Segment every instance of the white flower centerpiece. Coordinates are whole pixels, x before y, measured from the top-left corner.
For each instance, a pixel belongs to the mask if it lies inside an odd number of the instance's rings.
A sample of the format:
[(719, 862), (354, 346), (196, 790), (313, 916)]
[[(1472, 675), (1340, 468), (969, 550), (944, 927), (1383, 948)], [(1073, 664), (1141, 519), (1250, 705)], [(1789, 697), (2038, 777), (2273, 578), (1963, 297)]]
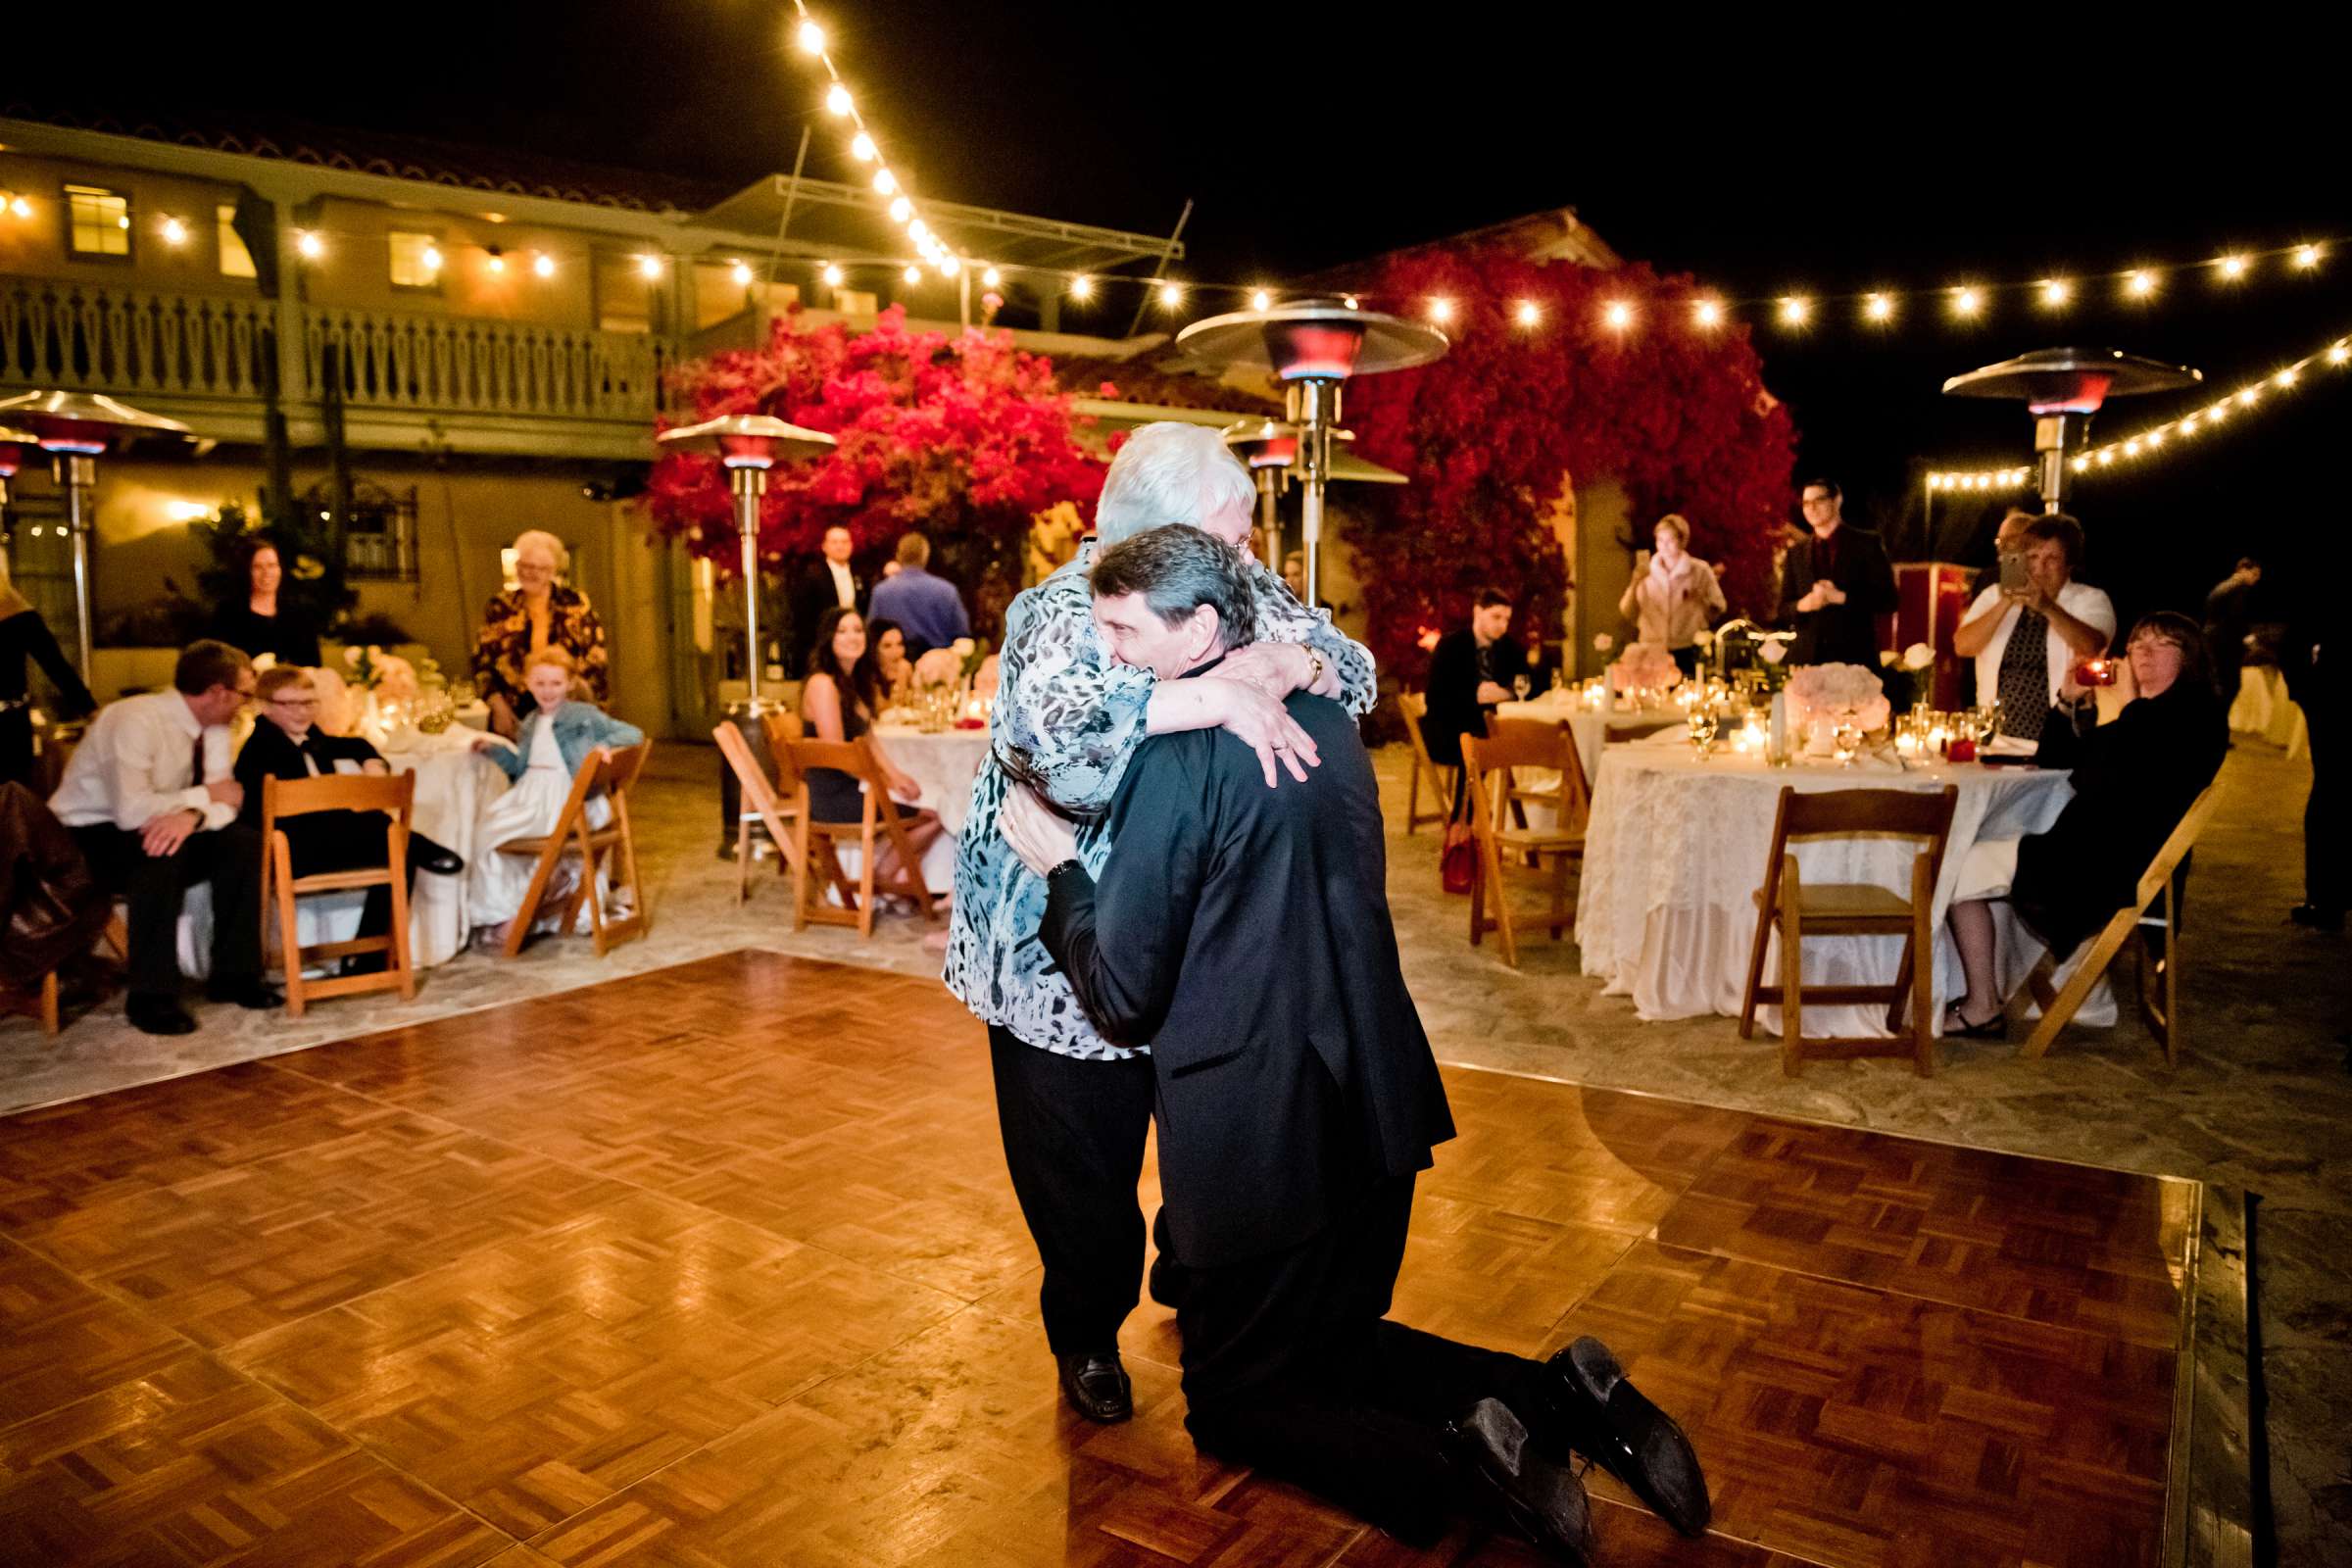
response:
[(1826, 751), (1832, 731), (1847, 725), (1867, 735), (1887, 729), (1891, 718), (1890, 708), (1878, 675), (1863, 666), (1841, 662), (1800, 666), (1789, 675), (1786, 689), (1788, 723), (1800, 734), (1809, 734), (1808, 751)]

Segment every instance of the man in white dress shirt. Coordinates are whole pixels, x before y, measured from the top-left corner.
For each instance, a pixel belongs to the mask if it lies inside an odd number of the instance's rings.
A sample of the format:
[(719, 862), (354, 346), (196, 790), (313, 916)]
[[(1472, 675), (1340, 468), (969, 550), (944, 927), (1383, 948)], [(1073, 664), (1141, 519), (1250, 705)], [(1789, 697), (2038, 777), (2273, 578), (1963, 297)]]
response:
[(2078, 662), (2103, 654), (2116, 633), (2116, 614), (2108, 594), (2074, 578), (2082, 558), (2083, 536), (2080, 523), (2064, 514), (2048, 514), (2027, 523), (2020, 543), (2028, 578), (2023, 586), (2005, 592), (1997, 580), (1977, 596), (1954, 634), (1954, 652), (1976, 660), (1977, 704), (2001, 703), (2000, 732), (2034, 741), (2066, 676)]
[(837, 524), (826, 529), (821, 539), (820, 559), (808, 567), (796, 584), (791, 600), (790, 642), (785, 679), (798, 680), (806, 676), (808, 659), (812, 648), (818, 619), (827, 609), (837, 606), (853, 610), (865, 603), (872, 585), (853, 567), (854, 539), (849, 528)]
[(123, 699), (104, 708), (74, 755), (50, 807), (72, 830), (99, 883), (127, 898), (129, 992), (125, 1013), (134, 1027), (159, 1036), (189, 1033), (197, 1024), (181, 1005), (175, 931), (186, 887), (211, 882), (215, 911), (209, 997), (254, 1009), (277, 1006), (282, 997), (260, 978), (260, 844), (257, 830), (236, 824), (244, 791), (232, 776), (228, 724), (251, 698), (256, 675), (246, 655), (222, 642), (194, 642), (178, 657), (172, 690)]

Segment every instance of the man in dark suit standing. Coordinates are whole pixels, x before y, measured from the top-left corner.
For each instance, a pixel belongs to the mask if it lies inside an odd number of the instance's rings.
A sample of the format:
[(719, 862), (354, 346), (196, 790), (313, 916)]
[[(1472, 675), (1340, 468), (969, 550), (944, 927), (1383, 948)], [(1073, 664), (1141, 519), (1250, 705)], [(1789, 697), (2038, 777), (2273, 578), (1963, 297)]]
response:
[[(1682, 1529), (1704, 1530), (1705, 1485), (1682, 1433), (1631, 1387), (1603, 1346), (1584, 1339), (1544, 1363), (1441, 1339), (1385, 1318), (1404, 1247), (1416, 1175), (1453, 1129), (1438, 1070), (1403, 980), (1386, 900), (1383, 826), (1370, 760), (1346, 711), (1330, 700), (1293, 693), (1286, 706), (1322, 758), (1303, 779), (1269, 791), (1257, 756), (1207, 731), (1155, 735), (1136, 752), (1104, 821), (1112, 846), (1099, 887), (1082, 866), (1071, 827), (1024, 789), (1005, 802), (1004, 838), (1050, 884), (1041, 937), (1097, 1025), (1112, 1040), (1151, 1043), (1168, 1246), (1184, 1276), (1178, 1310), (1188, 1427), (1203, 1448), (1315, 1490), (1410, 1542), (1431, 1543), (1466, 1510), (1582, 1563), (1590, 1552), (1590, 1515), (1572, 1450), (1610, 1464)], [(1095, 621), (1114, 657), (1166, 682), (1211, 671), (1255, 622), (1250, 586), (1239, 558), (1197, 529), (1151, 529), (1102, 553), (1092, 571)]]
[(1880, 666), (1877, 616), (1894, 612), (1898, 599), (1886, 547), (1877, 534), (1845, 524), (1841, 515), (1842, 490), (1834, 479), (1814, 479), (1803, 485), (1801, 505), (1812, 536), (1792, 546), (1784, 564), (1779, 610), (1781, 621), (1793, 624), (1797, 632), (1788, 658), (1792, 664), (1849, 662), (1877, 672)]
[(838, 606), (855, 609), (864, 604), (872, 586), (866, 576), (851, 567), (854, 539), (847, 527), (836, 525), (826, 529), (821, 542), (819, 559), (808, 566), (795, 582), (790, 599), (790, 636), (786, 678), (796, 680), (805, 676), (819, 617), (829, 609)]

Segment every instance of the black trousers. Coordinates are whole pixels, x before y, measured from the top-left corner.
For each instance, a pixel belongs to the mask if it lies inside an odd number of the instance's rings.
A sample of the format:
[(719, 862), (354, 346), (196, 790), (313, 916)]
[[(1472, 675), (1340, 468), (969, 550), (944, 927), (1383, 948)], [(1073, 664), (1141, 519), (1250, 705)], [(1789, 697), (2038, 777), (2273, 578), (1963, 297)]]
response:
[(181, 983), (176, 951), (176, 928), (185, 889), (210, 881), (213, 891), (212, 983), (231, 987), (260, 977), (260, 839), (257, 831), (233, 822), (226, 827), (193, 832), (173, 856), (159, 858), (145, 854), (140, 834), (98, 823), (72, 829), (94, 875), (107, 890), (127, 896), (128, 988), (132, 996), (176, 997)]
[[(387, 856), (390, 819), (381, 812), (333, 811), (309, 813), (281, 824), (288, 837), (293, 873), (297, 877), (384, 865)], [(373, 936), (389, 932), (391, 919), (391, 889), (384, 884), (368, 888), (357, 935)], [(412, 831), (408, 845), (407, 867), (412, 885), (422, 862), (438, 853), (441, 847)], [(366, 955), (361, 961), (366, 966), (382, 967), (383, 955)]]
[(1057, 1355), (1115, 1349), (1119, 1327), (1138, 1302), (1143, 1269), (1145, 1228), (1137, 1192), (1154, 1096), (1153, 1067), (1148, 1055), (1116, 1060), (1080, 1060), (1027, 1044), (1003, 1026), (990, 1026), (990, 1046), (1001, 1131), (1014, 1191), (1046, 1270), (1039, 1300), (1051, 1348)]
[(1386, 1320), (1409, 1224), (1414, 1177), (1377, 1179), (1332, 1225), (1293, 1250), (1219, 1268), (1189, 1267), (1179, 1313), (1188, 1427), (1201, 1448), (1313, 1491), (1412, 1544), (1427, 1545), (1444, 1533), (1450, 1515), (1477, 1507), (1458, 1485), (1441, 1440), (1442, 1428), (1483, 1397), (1499, 1397), (1526, 1419), (1540, 1397), (1544, 1369), (1537, 1361), (1434, 1336)]

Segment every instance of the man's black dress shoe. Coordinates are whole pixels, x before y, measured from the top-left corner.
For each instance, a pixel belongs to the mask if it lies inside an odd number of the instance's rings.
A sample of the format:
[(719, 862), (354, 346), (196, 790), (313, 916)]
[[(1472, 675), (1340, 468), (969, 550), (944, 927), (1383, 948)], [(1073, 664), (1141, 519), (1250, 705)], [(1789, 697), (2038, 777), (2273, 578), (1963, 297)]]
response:
[(1174, 1310), (1182, 1306), (1187, 1277), (1184, 1268), (1163, 1251), (1155, 1257), (1149, 1271), (1147, 1287), (1151, 1300)]
[(415, 868), (440, 875), (452, 876), (462, 873), (466, 867), (464, 859), (455, 852), (419, 834), (411, 834), (408, 859)]
[(1585, 1336), (1552, 1356), (1546, 1364), (1545, 1394), (1559, 1433), (1573, 1447), (1604, 1466), (1686, 1538), (1704, 1535), (1712, 1512), (1706, 1485), (1696, 1454), (1680, 1426), (1631, 1384), (1612, 1352), (1598, 1340)]
[(264, 1010), (282, 1006), (284, 999), (281, 991), (257, 978), (232, 982), (207, 982), (206, 993), (208, 1000), (218, 1003), (230, 1003), (247, 1009)]
[(1111, 1424), (1127, 1421), (1132, 1415), (1132, 1389), (1117, 1350), (1058, 1354), (1059, 1383), (1066, 1398), (1079, 1413), (1097, 1423)]
[(2305, 902), (2290, 908), (2288, 917), (2293, 923), (2306, 928), (2329, 932), (2340, 932), (2344, 929), (2345, 915), (2343, 909), (2330, 909)]
[(197, 1021), (171, 997), (131, 995), (126, 1001), (125, 1015), (132, 1026), (148, 1034), (163, 1036), (184, 1035), (196, 1031)]
[(1544, 1455), (1530, 1440), (1526, 1426), (1501, 1399), (1481, 1399), (1464, 1416), (1445, 1427), (1445, 1445), (1466, 1488), (1522, 1537), (1578, 1568), (1591, 1560), (1593, 1544), (1590, 1503), (1582, 1482), (1572, 1469)]

